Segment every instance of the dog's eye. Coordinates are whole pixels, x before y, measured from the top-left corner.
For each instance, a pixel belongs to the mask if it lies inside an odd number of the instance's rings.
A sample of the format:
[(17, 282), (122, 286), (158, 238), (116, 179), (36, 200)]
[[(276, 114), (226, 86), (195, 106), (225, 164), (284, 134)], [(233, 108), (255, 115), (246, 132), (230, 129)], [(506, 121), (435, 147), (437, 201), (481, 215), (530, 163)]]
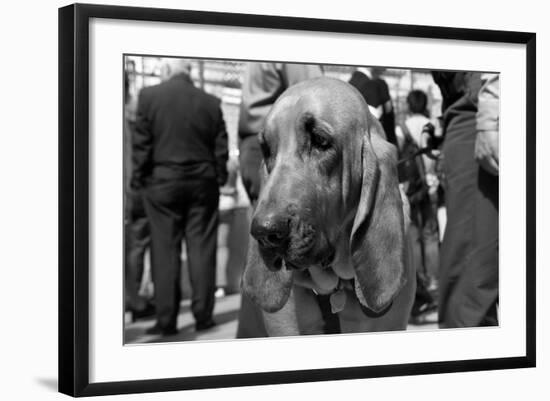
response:
[(311, 136), (312, 145), (317, 148), (323, 150), (329, 149), (331, 147), (332, 141), (323, 135), (318, 135), (320, 134), (313, 133)]
[(268, 160), (271, 156), (271, 152), (269, 146), (264, 142), (260, 142), (260, 146), (261, 148), (262, 154), (265, 160)]
[(311, 145), (315, 148), (323, 151), (329, 149), (332, 145), (332, 139), (330, 135), (319, 125), (313, 116), (307, 115), (304, 121), (304, 130), (310, 135)]

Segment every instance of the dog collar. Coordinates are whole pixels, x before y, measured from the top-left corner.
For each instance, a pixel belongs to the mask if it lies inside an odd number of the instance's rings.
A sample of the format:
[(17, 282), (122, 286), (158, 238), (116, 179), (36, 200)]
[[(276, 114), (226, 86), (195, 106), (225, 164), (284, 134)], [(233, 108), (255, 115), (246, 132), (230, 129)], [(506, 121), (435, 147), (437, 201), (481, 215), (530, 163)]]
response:
[[(345, 305), (347, 298), (346, 290), (347, 290), (353, 293), (355, 286), (354, 279), (346, 280), (339, 279), (339, 281), (332, 293), (328, 294), (330, 300), (331, 308), (331, 312), (334, 314), (341, 312), (345, 307)], [(391, 308), (393, 304), (392, 300), (382, 311), (376, 312), (365, 306), (359, 302), (360, 308), (364, 315), (373, 318), (378, 318), (384, 316)], [(320, 295), (316, 293), (317, 296)]]

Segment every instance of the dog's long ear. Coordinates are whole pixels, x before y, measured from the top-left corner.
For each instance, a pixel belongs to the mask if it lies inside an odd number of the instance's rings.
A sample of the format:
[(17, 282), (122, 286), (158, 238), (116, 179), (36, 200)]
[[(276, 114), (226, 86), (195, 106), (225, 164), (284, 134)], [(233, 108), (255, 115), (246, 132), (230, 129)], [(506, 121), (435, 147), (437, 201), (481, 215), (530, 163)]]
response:
[(378, 121), (371, 119), (370, 124), (370, 134), (363, 133), (361, 149), (361, 179), (360, 198), (353, 224), (350, 241), (350, 254), (356, 277), (356, 293), (361, 303), (375, 312), (383, 311), (392, 301), (405, 283), (404, 265), (405, 255), (404, 221), (402, 203), (397, 176), (397, 153), (395, 147), (383, 139), (382, 129)]
[(292, 284), (292, 271), (288, 270), (284, 268), (277, 271), (272, 271), (267, 268), (260, 254), (257, 241), (251, 237), (249, 241), (249, 246), (247, 262), (243, 275), (241, 284), (243, 293), (251, 299), (256, 304), (265, 311), (271, 313), (279, 311), (286, 303), (290, 295)]
[[(282, 268), (276, 271), (270, 270), (266, 265), (261, 254), (258, 242), (250, 235), (246, 266), (242, 278), (241, 285), (243, 293), (247, 296), (257, 305), (265, 311), (271, 313), (279, 311), (287, 302), (289, 298), (293, 281), (292, 271)], [(267, 180), (267, 169), (262, 161), (260, 173), (261, 181), (260, 187), (264, 187)]]

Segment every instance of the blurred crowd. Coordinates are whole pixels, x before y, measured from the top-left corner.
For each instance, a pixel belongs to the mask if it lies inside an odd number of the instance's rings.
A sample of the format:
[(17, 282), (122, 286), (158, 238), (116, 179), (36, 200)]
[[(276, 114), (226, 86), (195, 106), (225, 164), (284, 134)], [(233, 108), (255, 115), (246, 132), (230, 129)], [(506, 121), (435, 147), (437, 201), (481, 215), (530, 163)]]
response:
[[(285, 89), (300, 81), (322, 76), (325, 72), (320, 65), (252, 62), (246, 64), (242, 75), (236, 140), (239, 145), (231, 146), (221, 100), (194, 83), (192, 76), (196, 63), (186, 59), (166, 58), (160, 63), (159, 84), (145, 86), (134, 96), (129, 92), (131, 70), (125, 70), (124, 166), (125, 200), (125, 302), (133, 319), (154, 316), (156, 323), (147, 329), (148, 334), (168, 336), (178, 332), (177, 321), (181, 299), (189, 295), (196, 331), (208, 330), (216, 325), (213, 313), (216, 297), (239, 292), (240, 276), (245, 264), (251, 208), (258, 197), (262, 156), (258, 138), (264, 120), (272, 105)], [(382, 68), (353, 67), (346, 78), (363, 96), (371, 112), (382, 124), (387, 139), (398, 151), (398, 172), (400, 184), (410, 202), (410, 221), (409, 238), (417, 281), (417, 293), (410, 320), (414, 324), (437, 322), (442, 328), (498, 325), (498, 208), (499, 74), (456, 71), (433, 71), (430, 76), (441, 92), (441, 107), (434, 116), (428, 93), (415, 87), (406, 95), (406, 110), (398, 115)], [(259, 337), (264, 332), (258, 310), (243, 296), (239, 316), (238, 337)], [(150, 254), (150, 269), (145, 269), (145, 259)]]

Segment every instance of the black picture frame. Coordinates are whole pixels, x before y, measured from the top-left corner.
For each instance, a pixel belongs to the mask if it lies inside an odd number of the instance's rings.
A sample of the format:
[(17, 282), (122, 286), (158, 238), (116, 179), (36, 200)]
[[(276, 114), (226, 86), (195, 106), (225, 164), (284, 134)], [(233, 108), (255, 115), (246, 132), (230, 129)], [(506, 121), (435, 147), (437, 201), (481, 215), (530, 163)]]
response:
[[(59, 9), (59, 291), (59, 391), (72, 396), (83, 396), (243, 386), (411, 375), (535, 367), (536, 361), (536, 295), (535, 291), (536, 203), (535, 160), (536, 132), (536, 37), (535, 33), (424, 26), (257, 15), (97, 5), (74, 4)], [(341, 368), (271, 372), (95, 383), (90, 383), (89, 376), (89, 135), (88, 99), (89, 25), (91, 18), (150, 21), (242, 27), (411, 37), (433, 39), (448, 39), (522, 44), (526, 46), (526, 149), (527, 153), (526, 234), (526, 355), (517, 357)]]

